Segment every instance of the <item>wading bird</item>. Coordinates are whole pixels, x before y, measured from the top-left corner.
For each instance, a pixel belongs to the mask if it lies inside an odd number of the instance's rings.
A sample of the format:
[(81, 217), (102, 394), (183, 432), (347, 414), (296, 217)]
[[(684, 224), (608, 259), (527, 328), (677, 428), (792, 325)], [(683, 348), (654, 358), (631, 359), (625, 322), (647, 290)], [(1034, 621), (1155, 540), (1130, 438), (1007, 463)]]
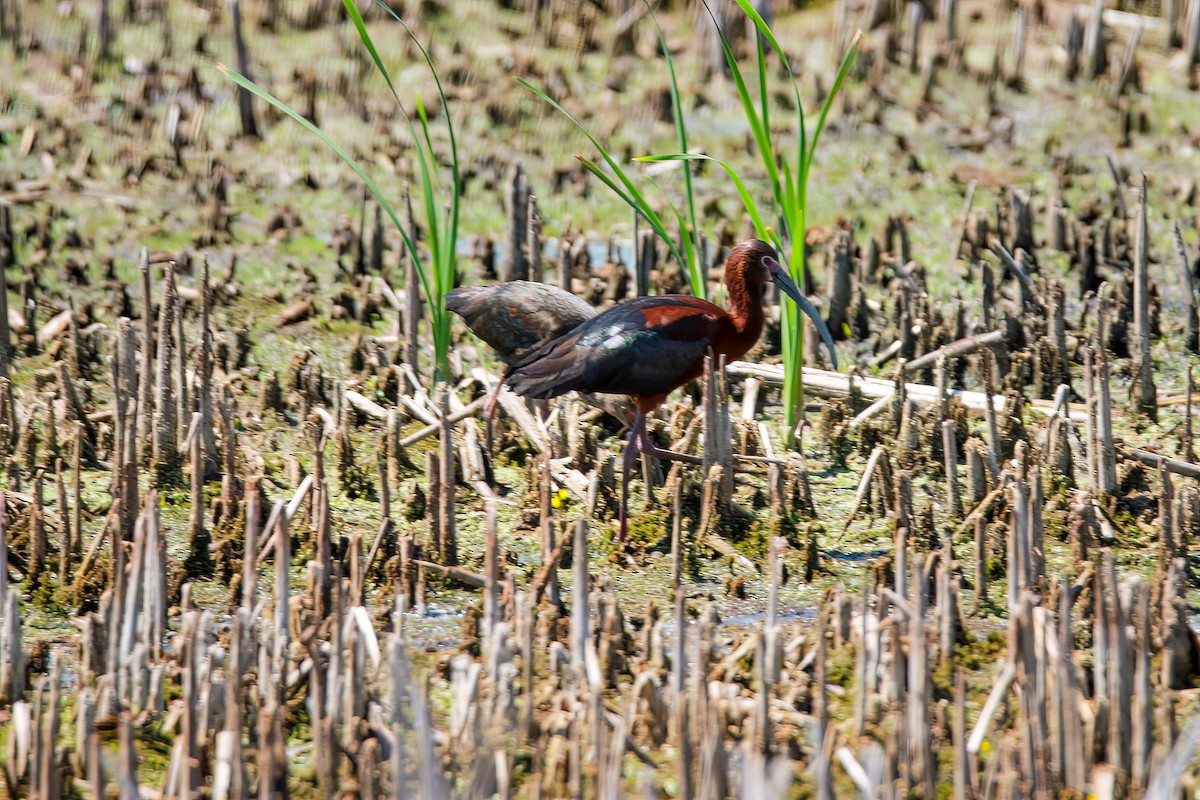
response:
[(584, 321), (569, 332), (528, 351), (515, 362), (504, 380), (517, 395), (546, 400), (572, 391), (630, 396), (637, 408), (625, 450), (619, 537), (625, 539), (629, 479), (637, 454), (700, 463), (697, 457), (660, 449), (650, 439), (646, 429), (646, 415), (661, 405), (669, 394), (702, 374), (708, 351), (731, 362), (743, 356), (759, 339), (764, 323), (763, 291), (772, 281), (811, 318), (825, 341), (836, 369), (836, 354), (831, 335), (814, 306), (806, 299), (780, 264), (775, 248), (762, 240), (751, 240), (734, 247), (725, 262), (724, 277), (732, 308), (729, 312), (709, 302), (686, 294), (643, 297), (624, 302)]

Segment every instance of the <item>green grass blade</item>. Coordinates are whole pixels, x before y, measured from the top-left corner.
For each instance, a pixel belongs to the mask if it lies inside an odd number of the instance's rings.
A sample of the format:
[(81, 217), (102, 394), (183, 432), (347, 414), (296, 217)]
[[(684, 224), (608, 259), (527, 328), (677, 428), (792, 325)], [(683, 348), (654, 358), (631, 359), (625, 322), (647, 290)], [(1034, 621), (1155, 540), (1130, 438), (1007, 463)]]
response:
[[(435, 270), (444, 293), (452, 288), (456, 270), (460, 202), (462, 193), (462, 181), (457, 146), (457, 138), (443, 84), (431, 55), (412, 29), (384, 0), (376, 0), (376, 4), (402, 26), (409, 38), (419, 49), (435, 81), (442, 109), (445, 116), (450, 148), (451, 190), (449, 207), (446, 218), (446, 229), (439, 238), (439, 245), (435, 260)], [(429, 147), (429, 159), (437, 163), (429, 135), (428, 122), (424, 112), (423, 105), (419, 104), (419, 112), (422, 116), (426, 141)], [(444, 314), (440, 324), (448, 344), (449, 330), (449, 317)], [(438, 307), (444, 312), (444, 297)], [(440, 245), (448, 242), (444, 248)]]
[(812, 135), (812, 139), (806, 159), (810, 165), (815, 153), (818, 140), (825, 126), (827, 117), (833, 102), (840, 91), (850, 67), (856, 57), (859, 44), (863, 35), (860, 30), (854, 37), (842, 59), (830, 90), (826, 96), (819, 113), (817, 123)]
[[(420, 257), (415, 244), (390, 203), (378, 185), (358, 162), (318, 127), (294, 109), (239, 73), (223, 64), (216, 64), (217, 70), (235, 83), (271, 105), (300, 124), (332, 150), (359, 176), (401, 235), (406, 247), (415, 261)], [(434, 297), (426, 277), (422, 271), (421, 276), (422, 289), (427, 301), (432, 302)]]
[[(452, 158), (453, 168), (456, 178), (458, 174), (458, 161), (456, 135), (449, 114), (449, 107), (442, 82), (430, 54), (417, 37), (409, 25), (383, 0), (375, 0), (376, 4), (388, 14), (403, 27), (410, 39), (418, 48), (430, 69), (435, 81), (443, 111), (446, 115)], [(455, 192), (455, 203), (459, 193)], [(343, 2), (350, 2), (353, 0), (343, 0)]]
[(585, 168), (613, 191), (621, 199), (642, 217), (668, 246), (671, 252), (681, 264), (685, 263), (675, 244), (666, 229), (660, 217), (652, 208), (640, 206), (636, 200), (630, 196), (606, 173), (599, 166), (589, 159), (577, 156), (578, 160)]
[[(592, 144), (624, 188), (619, 194), (626, 203), (640, 214), (662, 238), (674, 257), (686, 267), (686, 263), (676, 244), (666, 232), (659, 217), (624, 170), (585, 126), (542, 90), (522, 78), (517, 78), (518, 82), (530, 92), (559, 112), (575, 126)], [(580, 158), (581, 163), (610, 187), (615, 190), (615, 183), (598, 166), (586, 159)]]
[(757, 70), (759, 81), (759, 91), (762, 125), (769, 138), (770, 134), (770, 121), (769, 98), (767, 80), (768, 76), (764, 49), (762, 43), (762, 37), (756, 35), (755, 39), (757, 58)]
[(636, 161), (649, 163), (675, 161), (707, 161), (715, 163), (723, 168), (733, 183), (754, 226), (759, 237), (765, 240), (769, 238), (766, 225), (751, 194), (743, 181), (736, 171), (724, 161), (705, 154), (697, 154), (681, 153), (644, 156), (635, 158)]
[[(778, 55), (789, 77), (792, 87), (796, 106), (799, 138), (797, 151), (797, 172), (802, 171), (804, 160), (808, 152), (806, 124), (801, 96), (797, 80), (785, 51), (769, 25), (749, 0), (734, 0), (744, 13), (750, 18), (759, 34), (765, 38)], [(798, 182), (802, 185), (803, 181)]]
[[(680, 223), (684, 231), (683, 235), (685, 255), (688, 259), (685, 269), (691, 277), (693, 294), (703, 299), (707, 297), (707, 288), (702, 266), (695, 257), (698, 250), (700, 233), (696, 215), (693, 182), (690, 164), (683, 162), (685, 192), (688, 214), (686, 222), (681, 218)], [(657, 19), (649, 0), (643, 0), (657, 31), (661, 48), (667, 65), (670, 79), (673, 112), (678, 144), (680, 152), (688, 152), (687, 133), (675, 68), (665, 35)]]
[(777, 167), (773, 154), (769, 131), (763, 124), (731, 46), (711, 9), (706, 2), (705, 7), (708, 12), (720, 39), (724, 55), (732, 77), (747, 121), (750, 127), (772, 185), (772, 190), (778, 203), (779, 181)]
[(384, 64), (366, 28), (365, 22), (354, 1), (355, 0), (343, 0), (343, 5), (355, 26), (361, 40), (370, 54), (378, 70), (386, 81), (398, 105), (402, 106), (389, 71)]

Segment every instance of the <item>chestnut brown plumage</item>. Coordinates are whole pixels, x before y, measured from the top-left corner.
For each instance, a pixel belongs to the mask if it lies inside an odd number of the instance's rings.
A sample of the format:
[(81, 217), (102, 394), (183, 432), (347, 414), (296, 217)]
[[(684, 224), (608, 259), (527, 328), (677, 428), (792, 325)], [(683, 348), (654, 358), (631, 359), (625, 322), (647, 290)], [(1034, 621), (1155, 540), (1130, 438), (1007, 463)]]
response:
[(516, 361), (505, 380), (517, 395), (546, 400), (572, 391), (629, 395), (637, 407), (624, 459), (625, 477), (620, 514), (620, 537), (625, 538), (628, 479), (637, 453), (698, 463), (700, 459), (656, 448), (647, 434), (645, 416), (657, 408), (671, 392), (702, 374), (707, 352), (730, 361), (743, 357), (759, 339), (764, 325), (763, 291), (772, 281), (814, 321), (836, 365), (836, 353), (828, 329), (812, 304), (804, 297), (780, 264), (775, 248), (762, 240), (751, 240), (735, 246), (725, 262), (724, 277), (731, 304), (730, 312), (702, 299), (684, 295), (644, 297), (625, 302), (587, 320), (569, 332), (532, 349)]

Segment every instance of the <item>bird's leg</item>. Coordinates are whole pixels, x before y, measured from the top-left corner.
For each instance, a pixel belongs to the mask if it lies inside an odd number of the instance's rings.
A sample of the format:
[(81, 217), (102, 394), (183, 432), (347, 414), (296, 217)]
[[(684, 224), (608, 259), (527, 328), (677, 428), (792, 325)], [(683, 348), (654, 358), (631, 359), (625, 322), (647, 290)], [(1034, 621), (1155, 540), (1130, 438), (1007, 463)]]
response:
[(625, 542), (627, 533), (627, 514), (629, 487), (633, 471), (639, 452), (639, 430), (645, 431), (645, 416), (639, 413), (634, 419), (624, 453), (622, 465), (622, 488), (619, 509), (619, 523), (618, 542)]
[(635, 427), (631, 430), (631, 434), (636, 434), (638, 438), (638, 447), (641, 453), (662, 460), (673, 460), (698, 465), (703, 465), (703, 458), (694, 455), (658, 448), (650, 438), (647, 429), (644, 415), (639, 415), (640, 424), (635, 423)]
[(493, 442), (493, 421), (498, 400), (504, 388), (505, 383), (504, 380), (500, 380), (493, 391), (489, 394), (483, 410), (483, 414), (485, 423), (485, 437), (487, 449), (491, 453)]

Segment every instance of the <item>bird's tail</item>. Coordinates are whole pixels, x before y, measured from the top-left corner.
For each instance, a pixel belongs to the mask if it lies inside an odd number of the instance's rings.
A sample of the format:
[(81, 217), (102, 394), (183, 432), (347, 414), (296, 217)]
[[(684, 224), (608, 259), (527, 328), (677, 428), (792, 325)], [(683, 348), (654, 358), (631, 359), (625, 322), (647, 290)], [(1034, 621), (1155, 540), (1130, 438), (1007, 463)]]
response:
[(567, 335), (534, 348), (523, 356), (520, 361), (511, 368), (506, 379), (513, 392), (520, 396), (538, 399), (550, 399), (577, 390), (584, 370), (577, 357), (575, 336)]

